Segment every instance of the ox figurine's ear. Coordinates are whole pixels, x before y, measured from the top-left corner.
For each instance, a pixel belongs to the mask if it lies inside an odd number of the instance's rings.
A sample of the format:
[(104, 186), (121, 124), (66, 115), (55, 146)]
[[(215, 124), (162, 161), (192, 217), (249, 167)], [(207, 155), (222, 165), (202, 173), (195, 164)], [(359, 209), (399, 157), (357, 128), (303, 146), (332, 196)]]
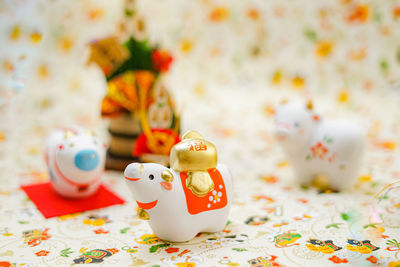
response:
[(159, 184), (166, 190), (168, 190), (168, 191), (173, 189), (173, 184), (170, 182), (172, 182), (174, 178), (172, 174), (169, 170), (165, 170), (161, 172), (161, 177), (164, 181)]
[(310, 100), (309, 100), (306, 105), (306, 108), (311, 111), (313, 110), (313, 102)]
[(162, 179), (167, 182), (172, 182), (174, 178), (172, 174), (169, 170), (164, 170), (163, 172), (162, 170), (161, 177)]
[(318, 122), (321, 120), (320, 116), (317, 114), (313, 112), (313, 102), (310, 100), (309, 100), (306, 105), (307, 110), (311, 111), (312, 115), (312, 117), (313, 121)]
[(65, 134), (64, 138), (67, 139), (71, 138), (71, 137), (75, 136), (75, 133), (69, 130), (68, 129), (65, 133)]
[(94, 132), (90, 130), (86, 130), (85, 133), (87, 135), (94, 137), (96, 136)]

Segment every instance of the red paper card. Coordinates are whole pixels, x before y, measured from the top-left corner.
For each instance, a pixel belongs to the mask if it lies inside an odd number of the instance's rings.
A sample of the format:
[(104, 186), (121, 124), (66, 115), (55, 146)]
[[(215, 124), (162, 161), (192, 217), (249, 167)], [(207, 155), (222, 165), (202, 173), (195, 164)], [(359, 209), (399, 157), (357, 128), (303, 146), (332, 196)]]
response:
[(125, 201), (105, 187), (104, 185), (100, 185), (98, 191), (93, 195), (89, 197), (81, 199), (67, 199), (60, 196), (53, 188), (49, 181), (45, 183), (35, 184), (31, 185), (21, 186), (28, 196), (34, 203), (38, 209), (43, 215), (46, 218), (50, 218), (58, 216), (102, 208), (113, 205), (126, 203)]

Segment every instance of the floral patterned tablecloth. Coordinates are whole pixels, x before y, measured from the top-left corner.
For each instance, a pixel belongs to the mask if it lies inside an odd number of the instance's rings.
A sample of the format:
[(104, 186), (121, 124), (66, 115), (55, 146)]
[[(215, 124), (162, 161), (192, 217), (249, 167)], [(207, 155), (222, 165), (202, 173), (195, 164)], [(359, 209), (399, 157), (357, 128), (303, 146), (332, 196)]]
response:
[[(182, 113), (182, 128), (198, 130), (218, 147), (219, 159), (230, 167), (234, 180), (234, 201), (228, 223), (223, 232), (211, 234), (201, 234), (188, 243), (166, 243), (154, 236), (147, 223), (136, 218), (136, 205), (122, 180), (122, 173), (107, 171), (104, 176), (105, 184), (127, 200), (127, 204), (78, 214), (73, 214), (46, 220), (19, 188), (20, 184), (46, 181), (48, 176), (43, 156), (43, 145), (47, 135), (57, 126), (77, 124), (94, 129), (107, 141), (106, 122), (100, 119), (100, 102), (107, 89), (100, 69), (85, 62), (88, 42), (117, 32), (119, 22), (123, 16), (123, 1), (20, 1), (0, 2), (1, 39), (0, 60), (2, 68), (0, 91), (0, 266), (68, 266), (72, 264), (90, 264), (128, 266), (367, 266), (379, 265), (393, 267), (400, 265), (400, 223), (397, 202), (391, 209), (398, 217), (383, 209), (381, 222), (373, 195), (386, 184), (399, 179), (400, 93), (400, 45), (400, 1), (381, 2), (346, 0), (309, 2), (304, 0), (288, 1), (186, 1), (182, 0), (138, 1), (136, 13), (143, 17), (151, 41), (160, 43), (174, 53), (174, 63), (166, 81), (176, 98), (178, 108)], [(290, 165), (272, 136), (274, 110), (283, 98), (305, 101), (313, 98), (316, 111), (326, 117), (347, 118), (366, 128), (368, 133), (368, 147), (358, 181), (354, 188), (338, 193), (320, 193), (314, 189), (297, 185)]]

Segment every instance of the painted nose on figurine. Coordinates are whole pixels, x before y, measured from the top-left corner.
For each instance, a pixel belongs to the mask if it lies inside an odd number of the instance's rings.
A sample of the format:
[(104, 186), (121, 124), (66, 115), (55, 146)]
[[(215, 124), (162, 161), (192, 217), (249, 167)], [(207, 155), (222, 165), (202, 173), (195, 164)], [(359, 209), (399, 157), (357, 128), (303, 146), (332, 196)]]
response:
[(274, 133), (276, 137), (277, 137), (279, 141), (283, 141), (286, 140), (287, 136), (289, 135), (290, 125), (286, 123), (278, 123), (275, 129)]
[(124, 172), (125, 179), (131, 181), (137, 181), (141, 179), (140, 176), (142, 173), (144, 169), (144, 165), (141, 163), (130, 163), (126, 168)]
[(90, 171), (96, 168), (99, 164), (99, 157), (98, 153), (94, 150), (81, 150), (76, 154), (75, 159), (75, 166), (79, 169), (83, 171)]

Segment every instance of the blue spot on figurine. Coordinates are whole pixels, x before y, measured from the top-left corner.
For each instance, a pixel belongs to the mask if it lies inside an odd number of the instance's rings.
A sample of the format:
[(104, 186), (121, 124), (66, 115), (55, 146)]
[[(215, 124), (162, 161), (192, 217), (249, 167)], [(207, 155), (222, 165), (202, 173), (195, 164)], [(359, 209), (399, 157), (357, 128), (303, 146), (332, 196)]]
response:
[(76, 154), (75, 159), (75, 166), (81, 170), (86, 171), (90, 171), (94, 169), (98, 166), (99, 162), (99, 158), (98, 153), (94, 150), (81, 150)]

